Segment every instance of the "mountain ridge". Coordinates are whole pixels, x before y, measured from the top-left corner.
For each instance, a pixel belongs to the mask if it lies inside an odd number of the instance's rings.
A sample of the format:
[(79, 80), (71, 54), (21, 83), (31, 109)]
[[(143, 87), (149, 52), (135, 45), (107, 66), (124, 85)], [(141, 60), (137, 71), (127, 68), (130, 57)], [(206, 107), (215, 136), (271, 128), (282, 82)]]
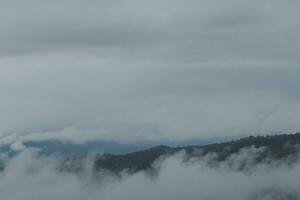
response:
[(162, 156), (168, 156), (173, 155), (183, 150), (187, 156), (194, 157), (199, 157), (215, 153), (217, 156), (217, 161), (224, 161), (234, 154), (238, 153), (241, 149), (253, 147), (256, 148), (267, 148), (267, 152), (256, 159), (258, 162), (262, 162), (269, 156), (276, 160), (281, 160), (291, 156), (297, 155), (298, 151), (298, 146), (300, 146), (300, 132), (293, 134), (267, 135), (268, 136), (251, 136), (226, 142), (209, 144), (207, 145), (196, 145), (180, 147), (173, 147), (162, 145), (157, 146), (141, 151), (134, 152), (122, 155), (105, 154), (96, 157), (95, 162), (95, 169), (105, 169), (117, 172), (124, 170), (135, 172), (151, 169), (154, 162)]

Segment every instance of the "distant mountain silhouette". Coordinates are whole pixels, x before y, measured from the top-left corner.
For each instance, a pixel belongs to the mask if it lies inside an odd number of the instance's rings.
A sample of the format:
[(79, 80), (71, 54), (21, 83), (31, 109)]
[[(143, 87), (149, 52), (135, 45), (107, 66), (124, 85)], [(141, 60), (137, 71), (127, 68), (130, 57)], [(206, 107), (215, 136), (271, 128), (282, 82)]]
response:
[(267, 150), (256, 158), (256, 162), (262, 162), (266, 160), (266, 158), (272, 157), (272, 159), (280, 160), (297, 155), (298, 151), (298, 145), (300, 145), (300, 133), (295, 133), (297, 134), (265, 136), (252, 136), (228, 142), (197, 146), (198, 145), (180, 147), (158, 146), (142, 151), (140, 151), (123, 155), (118, 155), (106, 154), (97, 156), (95, 162), (95, 170), (104, 169), (115, 172), (119, 172), (123, 170), (134, 172), (151, 169), (155, 160), (162, 156), (168, 156), (183, 151), (190, 157), (199, 157), (214, 153), (216, 156), (216, 160), (220, 162), (224, 161), (234, 154), (238, 153), (241, 149), (251, 147), (258, 148), (265, 147)]
[[(153, 171), (153, 163), (159, 158), (173, 155), (180, 152), (184, 152), (187, 158), (200, 158), (210, 154), (214, 154), (214, 159), (219, 163), (227, 160), (233, 155), (238, 153), (245, 148), (259, 148), (264, 147), (266, 150), (262, 152), (255, 158), (257, 163), (266, 162), (269, 157), (273, 160), (279, 160), (289, 162), (294, 159), (284, 160), (287, 158), (292, 158), (298, 156), (298, 147), (300, 147), (300, 133), (295, 134), (270, 135), (266, 136), (252, 136), (248, 137), (221, 143), (216, 143), (205, 145), (191, 145), (176, 147), (162, 145), (146, 149), (146, 146), (134, 146), (132, 147), (111, 142), (101, 142), (99, 141), (91, 142), (81, 145), (69, 143), (65, 143), (55, 140), (51, 141), (29, 142), (23, 143), (27, 147), (40, 149), (40, 155), (46, 156), (51, 155), (57, 155), (62, 162), (61, 167), (62, 170), (77, 172), (83, 169), (83, 164), (86, 159), (94, 158), (94, 168), (96, 171), (103, 170), (107, 170), (113, 173), (118, 173), (124, 170), (132, 173), (145, 170), (149, 171)], [(5, 167), (5, 162), (19, 153), (11, 150), (9, 145), (2, 145), (0, 148), (0, 171)]]

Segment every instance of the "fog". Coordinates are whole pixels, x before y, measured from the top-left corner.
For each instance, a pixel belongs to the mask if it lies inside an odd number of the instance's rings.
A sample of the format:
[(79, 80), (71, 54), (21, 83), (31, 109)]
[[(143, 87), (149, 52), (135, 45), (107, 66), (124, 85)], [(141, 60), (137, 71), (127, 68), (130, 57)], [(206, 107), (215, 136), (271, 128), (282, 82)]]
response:
[[(150, 200), (154, 199), (169, 200), (184, 199), (217, 200), (221, 199), (242, 200), (300, 199), (300, 161), (291, 159), (284, 162), (272, 161), (255, 165), (253, 158), (265, 149), (245, 149), (225, 162), (214, 165), (214, 155), (186, 161), (185, 152), (166, 158), (161, 158), (154, 163), (157, 174), (152, 175), (147, 172), (129, 173), (125, 171), (119, 177), (104, 170), (94, 173), (92, 159), (85, 160), (84, 169), (79, 174), (60, 170), (60, 160), (56, 157), (45, 157), (23, 144), (29, 141), (57, 140), (79, 144), (95, 141), (115, 142), (107, 144), (188, 144), (200, 141), (221, 141), (248, 135), (261, 135), (299, 132), (300, 128), (300, 56), (300, 1), (292, 0), (144, 0), (0, 0), (0, 138), (1, 160), (9, 162), (0, 174), (0, 200), (7, 200), (120, 200)], [(10, 155), (18, 151), (22, 152), (9, 160)], [(246, 166), (243, 170), (239, 169), (242, 164)]]
[[(122, 173), (121, 177), (114, 176), (104, 171), (99, 171), (96, 176), (91, 168), (92, 160), (86, 161), (85, 168), (86, 169), (77, 174), (58, 170), (59, 162), (54, 158), (44, 157), (40, 157), (34, 152), (30, 150), (25, 150), (20, 154), (9, 162), (6, 168), (0, 175), (0, 187), (1, 199), (6, 200), (37, 200), (41, 199), (48, 200), (58, 199), (65, 200), (78, 200), (82, 199), (93, 200), (99, 199), (106, 200), (135, 200), (143, 199), (147, 200), (160, 199), (164, 200), (187, 199), (191, 200), (196, 199), (205, 199), (218, 200), (222, 199), (245, 200), (260, 199), (258, 200), (297, 199), (300, 197), (299, 189), (300, 181), (300, 164), (298, 160), (293, 160), (293, 164), (289, 165), (283, 162), (275, 161), (253, 165), (253, 161), (257, 155), (261, 153), (264, 149), (249, 148), (243, 149), (238, 153), (232, 156), (227, 161), (214, 166), (211, 165), (214, 156), (210, 155), (196, 159), (186, 160), (184, 152), (175, 155), (170, 157), (158, 159), (153, 165), (158, 171), (158, 175), (151, 175), (145, 172), (139, 172), (134, 174)], [(243, 170), (239, 170), (238, 165), (247, 162), (247, 168)]]

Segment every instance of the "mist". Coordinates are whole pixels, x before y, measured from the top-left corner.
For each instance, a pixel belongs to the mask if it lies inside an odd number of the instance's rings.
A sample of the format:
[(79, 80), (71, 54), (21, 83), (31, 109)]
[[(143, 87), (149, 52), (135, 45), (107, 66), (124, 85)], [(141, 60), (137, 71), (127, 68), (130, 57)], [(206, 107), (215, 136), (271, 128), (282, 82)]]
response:
[[(300, 164), (299, 159), (293, 161), (291, 166), (281, 161), (275, 161), (254, 165), (252, 161), (266, 149), (250, 147), (252, 148), (243, 149), (238, 153), (233, 155), (226, 161), (212, 166), (214, 155), (209, 155), (196, 159), (186, 159), (184, 152), (179, 153), (173, 156), (159, 159), (153, 164), (158, 173), (154, 175), (147, 172), (129, 173), (124, 170), (119, 177), (103, 170), (96, 172), (92, 170), (92, 160), (86, 160), (83, 170), (79, 173), (73, 173), (58, 169), (59, 163), (58, 158), (44, 157), (39, 157), (37, 153), (31, 150), (25, 150), (10, 161), (5, 169), (0, 175), (0, 185), (1, 199), (6, 200), (36, 200), (40, 199), (49, 200), (57, 199), (72, 200), (82, 199), (93, 200), (99, 199), (106, 200), (116, 200), (121, 199), (125, 200), (146, 199), (144, 200), (157, 199), (171, 200), (180, 199), (206, 199), (217, 200), (221, 199), (244, 200), (255, 200), (298, 199), (300, 194), (299, 189), (300, 181)], [(238, 168), (243, 162), (248, 167), (242, 170)]]
[[(300, 41), (300, 0), (150, 0), (0, 0), (0, 200), (154, 200), (197, 200), (291, 200), (300, 199), (300, 160), (293, 157), (279, 161), (270, 157), (264, 162), (256, 164), (257, 155), (266, 153), (264, 148), (250, 148), (242, 150), (225, 161), (217, 162), (214, 154), (200, 156), (202, 152), (194, 152), (199, 158), (190, 158), (183, 152), (156, 160), (152, 167), (154, 171), (142, 171), (133, 173), (129, 170), (116, 173), (102, 169), (95, 170), (93, 156), (116, 152), (122, 154), (158, 145), (172, 145), (171, 149), (177, 145), (201, 145), (250, 136), (261, 136), (296, 133), (300, 131)], [(283, 143), (300, 144), (300, 133), (293, 136), (284, 136), (246, 139), (231, 143), (235, 149), (248, 144), (259, 146), (263, 143), (272, 147), (278, 157), (294, 152), (292, 148), (285, 149)], [(147, 164), (158, 155), (166, 155), (168, 147), (159, 146), (148, 154), (151, 158), (140, 159), (141, 152), (137, 152), (137, 165)], [(69, 167), (81, 170), (66, 170), (62, 164), (64, 158), (73, 155), (80, 163), (70, 163)], [(129, 156), (124, 166), (136, 167)], [(111, 169), (116, 169), (120, 162), (111, 162)], [(37, 152), (33, 147), (40, 148), (45, 153)], [(216, 147), (227, 148), (227, 143)], [(90, 147), (93, 143), (98, 151)], [(82, 155), (87, 155), (87, 159), (82, 159)], [(107, 144), (109, 148), (104, 148), (103, 144)], [(2, 170), (2, 162), (6, 164)]]

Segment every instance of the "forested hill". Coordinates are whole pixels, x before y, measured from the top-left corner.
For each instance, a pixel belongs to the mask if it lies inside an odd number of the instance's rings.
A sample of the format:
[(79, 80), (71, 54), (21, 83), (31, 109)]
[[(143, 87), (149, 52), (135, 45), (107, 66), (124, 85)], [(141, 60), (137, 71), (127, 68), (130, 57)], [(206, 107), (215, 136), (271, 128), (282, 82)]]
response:
[(290, 157), (296, 156), (298, 153), (298, 147), (300, 143), (300, 132), (295, 134), (264, 136), (252, 136), (228, 142), (197, 146), (174, 147), (164, 146), (159, 146), (142, 151), (140, 151), (123, 155), (114, 155), (108, 154), (104, 155), (100, 155), (96, 157), (95, 165), (96, 169), (106, 169), (115, 172), (119, 172), (123, 170), (128, 170), (134, 172), (150, 169), (155, 160), (162, 156), (172, 155), (181, 151), (184, 151), (188, 157), (199, 157), (214, 153), (217, 161), (224, 161), (234, 154), (238, 153), (241, 149), (248, 148), (265, 148), (266, 150), (257, 157), (257, 162), (262, 162), (271, 157), (272, 159), (281, 160)]

